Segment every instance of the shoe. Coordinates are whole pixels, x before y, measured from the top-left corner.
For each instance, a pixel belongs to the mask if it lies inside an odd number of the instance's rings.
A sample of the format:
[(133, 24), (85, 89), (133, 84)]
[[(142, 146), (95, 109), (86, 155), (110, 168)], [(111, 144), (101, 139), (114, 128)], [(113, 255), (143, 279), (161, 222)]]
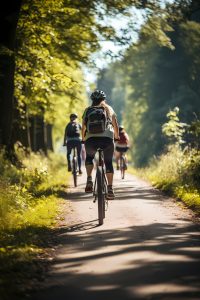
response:
[(107, 197), (106, 198), (110, 200), (113, 200), (115, 197), (114, 190), (113, 192), (113, 187), (109, 185), (108, 184)]
[(85, 189), (85, 192), (88, 193), (92, 193), (93, 191), (93, 183), (91, 179), (87, 180), (87, 181)]
[(79, 170), (79, 175), (82, 175), (83, 174), (82, 170)]

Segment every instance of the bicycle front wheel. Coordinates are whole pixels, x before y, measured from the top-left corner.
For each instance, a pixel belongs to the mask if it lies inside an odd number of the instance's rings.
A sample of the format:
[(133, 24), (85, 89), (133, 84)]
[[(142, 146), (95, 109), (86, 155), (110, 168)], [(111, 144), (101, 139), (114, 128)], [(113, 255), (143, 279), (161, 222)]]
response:
[(98, 206), (98, 213), (99, 225), (101, 225), (103, 224), (104, 214), (104, 201), (103, 186), (103, 182), (102, 169), (99, 165), (97, 168), (97, 190)]
[(72, 163), (72, 172), (73, 176), (74, 186), (77, 187), (77, 161), (75, 157), (74, 156)]

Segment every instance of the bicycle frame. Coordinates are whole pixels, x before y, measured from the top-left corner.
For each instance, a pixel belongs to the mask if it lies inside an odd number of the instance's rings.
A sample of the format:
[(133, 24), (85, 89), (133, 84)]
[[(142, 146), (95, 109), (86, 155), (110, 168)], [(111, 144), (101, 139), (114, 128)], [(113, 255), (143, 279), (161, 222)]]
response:
[[(103, 188), (103, 193), (106, 197), (107, 193), (107, 179), (105, 173), (104, 167), (103, 150), (101, 149), (97, 149), (98, 155), (97, 166), (98, 166), (102, 168), (102, 173), (104, 186), (102, 186), (106, 188), (104, 190)], [(93, 196), (95, 197), (95, 202), (97, 198), (97, 193), (96, 189), (97, 183), (97, 174), (96, 174), (94, 186)]]
[(93, 197), (94, 195), (94, 201), (95, 203), (97, 199), (98, 201), (98, 209), (99, 225), (102, 225), (103, 223), (103, 219), (105, 218), (105, 214), (106, 202), (108, 206), (108, 202), (106, 198), (107, 192), (107, 179), (105, 173), (104, 167), (104, 163), (103, 150), (101, 149), (97, 149), (98, 157), (97, 166), (97, 170), (95, 179)]

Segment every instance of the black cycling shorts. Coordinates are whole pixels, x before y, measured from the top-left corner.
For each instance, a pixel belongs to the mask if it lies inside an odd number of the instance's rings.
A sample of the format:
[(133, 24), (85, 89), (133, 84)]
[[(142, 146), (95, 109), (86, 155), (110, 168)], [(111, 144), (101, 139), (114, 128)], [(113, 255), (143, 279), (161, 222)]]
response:
[(90, 137), (92, 138), (88, 138), (85, 142), (86, 158), (85, 164), (88, 165), (93, 165), (93, 160), (97, 151), (98, 147), (99, 148), (103, 149), (105, 166), (106, 168), (106, 173), (114, 173), (113, 165), (112, 162), (114, 150), (114, 144), (113, 139), (106, 137)]
[(127, 150), (130, 148), (128, 147), (120, 147), (116, 146), (115, 150), (118, 152), (124, 153), (128, 151)]

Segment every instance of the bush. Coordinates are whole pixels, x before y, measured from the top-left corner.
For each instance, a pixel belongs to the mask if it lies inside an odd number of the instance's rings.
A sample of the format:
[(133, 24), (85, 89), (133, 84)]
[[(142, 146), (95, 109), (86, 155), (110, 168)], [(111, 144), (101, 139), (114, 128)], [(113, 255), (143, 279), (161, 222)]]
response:
[[(46, 200), (58, 190), (60, 189), (62, 185), (66, 182), (65, 161), (60, 155), (50, 154), (48, 158), (40, 153), (36, 154), (32, 153), (28, 155), (23, 152), (23, 149), (20, 149), (19, 156), (22, 161), (22, 167), (18, 169), (5, 159), (4, 153), (0, 151), (0, 168), (1, 172), (0, 177), (0, 230), (8, 230), (22, 226), (26, 226), (26, 224), (32, 222), (33, 219), (37, 220), (39, 225), (42, 221), (42, 217), (39, 217), (36, 211), (45, 211), (42, 207), (48, 207)], [(52, 216), (48, 215), (43, 217), (50, 220)], [(55, 216), (56, 206), (53, 211)]]
[(162, 155), (159, 157), (152, 160), (148, 168), (143, 169), (138, 171), (138, 175), (150, 180), (153, 185), (158, 188), (166, 192), (171, 195), (183, 200), (188, 207), (195, 209), (196, 212), (200, 212), (200, 151), (192, 149), (185, 149), (183, 152), (178, 145), (174, 145), (169, 147), (167, 153)]
[(193, 149), (188, 151), (187, 151), (185, 155), (184, 156), (183, 166), (182, 171), (180, 175), (180, 178), (182, 182), (190, 185), (195, 188), (200, 190), (200, 151)]

